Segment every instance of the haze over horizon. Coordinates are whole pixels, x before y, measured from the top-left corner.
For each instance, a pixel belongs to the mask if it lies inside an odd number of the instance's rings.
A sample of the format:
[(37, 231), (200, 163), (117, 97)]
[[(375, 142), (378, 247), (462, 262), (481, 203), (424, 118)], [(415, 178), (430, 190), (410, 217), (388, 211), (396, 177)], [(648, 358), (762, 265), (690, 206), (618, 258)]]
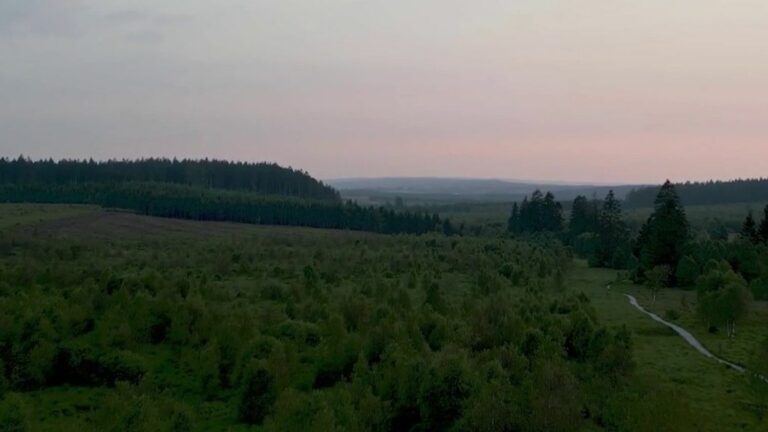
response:
[(368, 177), (466, 177), (590, 183), (659, 183), (668, 178), (675, 181), (766, 177), (768, 165), (768, 2), (704, 0), (649, 1), (601, 0), (578, 3), (561, 0), (543, 1), (377, 0), (224, 0), (220, 1), (186, 0), (5, 0), (0, 2), (0, 156), (43, 158), (130, 158), (158, 156), (270, 161), (302, 169), (319, 178)]

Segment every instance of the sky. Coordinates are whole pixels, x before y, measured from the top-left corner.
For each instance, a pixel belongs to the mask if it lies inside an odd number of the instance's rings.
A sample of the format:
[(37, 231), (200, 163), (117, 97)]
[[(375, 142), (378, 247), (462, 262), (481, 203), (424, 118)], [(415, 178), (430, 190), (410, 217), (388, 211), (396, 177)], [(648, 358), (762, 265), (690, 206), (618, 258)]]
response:
[(768, 176), (768, 1), (755, 0), (163, 0), (0, 0), (0, 156), (43, 158), (131, 158), (157, 156), (270, 161), (305, 170), (317, 177), (437, 176), (638, 183)]

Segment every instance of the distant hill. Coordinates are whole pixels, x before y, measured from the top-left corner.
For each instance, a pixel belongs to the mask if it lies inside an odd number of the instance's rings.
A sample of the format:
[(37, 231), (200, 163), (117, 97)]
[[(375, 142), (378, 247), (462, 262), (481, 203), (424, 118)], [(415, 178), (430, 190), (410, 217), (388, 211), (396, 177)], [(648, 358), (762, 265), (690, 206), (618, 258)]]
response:
[(352, 199), (364, 202), (391, 202), (397, 198), (401, 198), (409, 205), (440, 204), (449, 204), (467, 202), (506, 202), (519, 200), (537, 189), (553, 192), (558, 200), (571, 200), (579, 195), (603, 197), (611, 189), (621, 198), (640, 185), (597, 185), (518, 181), (498, 179), (411, 177), (391, 177), (389, 178), (355, 178), (326, 180), (326, 182), (339, 190), (345, 199)]
[(20, 157), (14, 160), (0, 159), (0, 184), (13, 184), (17, 185), (32, 184), (37, 185), (134, 182), (158, 182), (218, 189), (253, 192), (259, 194), (336, 201), (340, 200), (338, 192), (302, 171), (282, 167), (274, 163), (251, 163), (216, 160), (185, 160), (156, 159), (96, 161), (90, 160), (48, 160), (34, 161)]
[[(768, 177), (758, 179), (743, 179), (728, 181), (691, 182), (676, 184), (677, 191), (684, 205), (710, 205), (757, 202), (763, 202), (768, 201)], [(624, 205), (629, 208), (639, 208), (652, 206), (659, 188), (658, 186), (640, 188), (627, 194)]]

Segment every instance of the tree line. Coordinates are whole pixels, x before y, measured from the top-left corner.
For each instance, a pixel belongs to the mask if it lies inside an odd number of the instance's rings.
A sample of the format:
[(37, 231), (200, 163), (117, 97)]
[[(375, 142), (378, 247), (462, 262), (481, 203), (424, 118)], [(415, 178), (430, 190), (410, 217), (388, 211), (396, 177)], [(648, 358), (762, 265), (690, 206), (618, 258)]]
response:
[(421, 234), (437, 231), (450, 235), (460, 233), (448, 220), (441, 220), (436, 214), (379, 207), (365, 207), (352, 202), (342, 202), (337, 191), (299, 170), (284, 168), (272, 163), (246, 163), (215, 160), (166, 159), (113, 160), (97, 162), (92, 160), (46, 160), (34, 161), (20, 157), (14, 160), (0, 158), (0, 202), (19, 203), (23, 202), (89, 204), (110, 208), (129, 210), (146, 215), (207, 221), (226, 221), (247, 223), (355, 230), (391, 234)]
[(654, 302), (658, 292), (669, 287), (696, 287), (698, 296), (697, 311), (713, 331), (723, 329), (728, 336), (734, 337), (737, 321), (747, 316), (753, 298), (768, 299), (768, 205), (764, 210), (764, 216), (759, 223), (750, 212), (746, 218), (739, 236), (731, 240), (727, 236), (694, 238), (677, 186), (668, 181), (655, 191), (652, 213), (633, 239), (625, 223), (620, 203), (611, 192), (602, 200), (577, 197), (572, 204), (568, 225), (551, 221), (564, 221), (562, 206), (555, 203), (552, 194), (535, 193), (520, 205), (514, 204), (509, 221), (509, 231), (516, 235), (545, 231), (555, 233), (579, 255), (588, 259), (590, 266), (606, 267), (626, 270), (627, 277), (650, 288)]
[(333, 188), (315, 179), (304, 171), (285, 168), (273, 163), (252, 163), (202, 159), (203, 160), (153, 158), (133, 160), (110, 160), (106, 161), (82, 160), (64, 160), (54, 161), (53, 159), (34, 161), (22, 156), (12, 160), (0, 157), (0, 184), (37, 185), (49, 185), (134, 182), (158, 182), (218, 189), (247, 191), (260, 194), (298, 197), (334, 201), (340, 201), (339, 193)]
[(238, 191), (232, 191), (167, 183), (135, 182), (115, 183), (23, 184), (0, 184), (0, 202), (13, 203), (51, 203), (90, 204), (109, 208), (129, 210), (145, 215), (206, 221), (225, 221), (258, 224), (299, 226), (334, 229), (344, 229), (391, 234), (407, 233), (416, 234), (438, 231), (453, 235), (454, 231), (448, 220), (442, 220), (435, 214), (401, 211), (379, 207), (364, 207), (355, 203), (270, 196)]
[(765, 206), (763, 213), (763, 218), (759, 225), (751, 212), (747, 216), (742, 226), (741, 233), (741, 237), (750, 241), (755, 244), (768, 244), (768, 205)]
[[(768, 201), (768, 178), (756, 178), (754, 179), (742, 179), (727, 181), (688, 182), (674, 185), (684, 205), (709, 205), (760, 201)], [(640, 208), (653, 206), (658, 187), (645, 187), (629, 192), (625, 200), (626, 208)]]
[(589, 200), (583, 196), (576, 197), (571, 206), (570, 216), (566, 227), (562, 203), (556, 201), (552, 192), (543, 193), (537, 190), (529, 198), (525, 197), (521, 203), (513, 203), (511, 215), (508, 220), (508, 231), (514, 235), (530, 233), (548, 232), (556, 234), (567, 244), (573, 247), (576, 253), (589, 259), (592, 265), (616, 268), (625, 268), (631, 264), (631, 253), (629, 232), (624, 221), (620, 203), (611, 190), (603, 200)]

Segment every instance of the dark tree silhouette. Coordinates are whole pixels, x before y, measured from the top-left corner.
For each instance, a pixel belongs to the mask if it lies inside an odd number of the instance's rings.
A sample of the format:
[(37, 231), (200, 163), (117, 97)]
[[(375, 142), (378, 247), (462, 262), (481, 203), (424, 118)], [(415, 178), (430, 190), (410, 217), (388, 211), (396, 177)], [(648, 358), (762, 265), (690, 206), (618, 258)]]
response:
[(684, 209), (676, 192), (675, 187), (671, 182), (667, 181), (659, 190), (654, 205), (654, 210), (648, 220), (642, 228), (638, 240), (638, 247), (642, 269), (649, 270), (655, 267), (664, 265), (669, 266), (673, 278), (689, 237), (689, 226)]
[(528, 232), (532, 233), (548, 231), (549, 232), (560, 232), (563, 228), (563, 214), (562, 205), (556, 201), (553, 194), (549, 192), (545, 195), (541, 191), (537, 190), (531, 195), (530, 199), (526, 196), (519, 206), (519, 211), (517, 204), (513, 204), (512, 214), (508, 221), (508, 229), (514, 233), (521, 233)]
[(398, 211), (381, 207), (363, 207), (351, 202), (343, 203), (336, 192), (302, 172), (283, 168), (273, 164), (245, 164), (214, 161), (181, 161), (155, 160), (94, 162), (90, 161), (46, 161), (34, 162), (20, 158), (14, 161), (0, 160), (0, 202), (66, 203), (99, 205), (103, 207), (130, 210), (147, 215), (186, 219), (357, 230), (391, 234), (400, 233), (420, 234), (452, 228), (436, 215), (418, 212)]
[(753, 216), (752, 212), (749, 212), (742, 226), (740, 234), (742, 238), (756, 244), (760, 242), (760, 237), (758, 233), (757, 226), (756, 222)]
[[(706, 205), (763, 201), (768, 201), (768, 178), (758, 178), (756, 179), (743, 179), (728, 181), (689, 182), (675, 185), (681, 200), (686, 205)], [(653, 205), (655, 195), (658, 187), (645, 187), (630, 192), (625, 199), (625, 207), (632, 208), (649, 207)]]

